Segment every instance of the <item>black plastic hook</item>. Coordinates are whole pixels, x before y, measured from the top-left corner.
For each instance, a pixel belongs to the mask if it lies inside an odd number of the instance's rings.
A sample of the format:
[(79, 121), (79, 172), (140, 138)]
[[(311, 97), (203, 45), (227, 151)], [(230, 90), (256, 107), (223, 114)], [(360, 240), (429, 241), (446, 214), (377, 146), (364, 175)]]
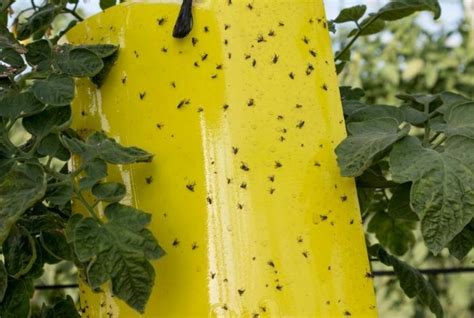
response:
[(173, 37), (178, 38), (183, 38), (187, 36), (191, 32), (193, 24), (192, 7), (192, 0), (183, 0), (180, 11), (173, 30)]

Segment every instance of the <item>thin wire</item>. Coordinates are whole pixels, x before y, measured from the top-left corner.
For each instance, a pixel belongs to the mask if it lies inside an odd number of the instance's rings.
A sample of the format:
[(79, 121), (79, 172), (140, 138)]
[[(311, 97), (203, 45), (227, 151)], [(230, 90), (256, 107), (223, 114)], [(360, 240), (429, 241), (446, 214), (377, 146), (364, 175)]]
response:
[[(457, 274), (470, 273), (474, 273), (474, 267), (470, 267), (468, 268), (441, 268), (421, 269), (417, 270), (420, 272), (427, 275), (442, 275)], [(65, 284), (61, 285), (41, 285), (35, 286), (35, 289), (40, 290), (47, 290), (70, 289), (74, 289), (79, 287), (79, 284)], [(396, 273), (393, 271), (375, 271), (371, 274), (376, 277), (391, 276), (396, 276)]]

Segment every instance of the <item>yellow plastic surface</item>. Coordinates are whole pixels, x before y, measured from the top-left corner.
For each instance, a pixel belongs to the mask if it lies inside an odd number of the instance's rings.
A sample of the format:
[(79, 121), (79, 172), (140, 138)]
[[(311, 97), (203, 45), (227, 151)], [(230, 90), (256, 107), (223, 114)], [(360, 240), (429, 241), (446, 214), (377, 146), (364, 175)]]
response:
[(101, 129), (124, 144), (139, 146), (155, 154), (153, 163), (118, 168), (116, 172), (132, 194), (125, 199), (139, 208), (153, 213), (152, 229), (167, 252), (165, 257), (154, 263), (157, 272), (154, 290), (144, 315), (140, 316), (108, 293), (94, 294), (84, 286), (81, 299), (85, 317), (303, 317), (376, 317), (375, 299), (353, 179), (339, 177), (334, 150), (345, 134), (341, 104), (322, 0), (195, 0), (193, 32), (180, 41), (170, 37), (179, 8), (179, 3), (129, 3), (114, 7), (78, 25), (67, 36), (71, 43), (111, 43), (121, 45), (119, 59), (100, 91), (86, 80), (78, 81), (78, 97), (75, 102), (75, 126), (81, 129)]

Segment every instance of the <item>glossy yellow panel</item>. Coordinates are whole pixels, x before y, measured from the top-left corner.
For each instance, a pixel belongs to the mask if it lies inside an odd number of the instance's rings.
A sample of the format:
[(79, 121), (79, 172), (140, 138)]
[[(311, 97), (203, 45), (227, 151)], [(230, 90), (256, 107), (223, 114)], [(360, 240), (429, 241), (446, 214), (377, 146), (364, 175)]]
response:
[(195, 0), (194, 29), (186, 39), (178, 40), (170, 36), (180, 6), (174, 1), (123, 4), (91, 18), (68, 33), (68, 40), (73, 43), (113, 43), (121, 46), (119, 59), (102, 88), (98, 90), (85, 80), (77, 83), (79, 97), (75, 100), (76, 128), (102, 129), (125, 145), (137, 145), (155, 154), (154, 163), (120, 168), (117, 173), (132, 194), (126, 199), (139, 208), (153, 213), (152, 229), (167, 252), (167, 256), (154, 263), (157, 273), (156, 284), (145, 315), (138, 315), (108, 293), (94, 294), (84, 287), (82, 301), (87, 317), (164, 317), (376, 317), (373, 289), (353, 179), (340, 177), (333, 149), (345, 135), (343, 118), (324, 9), (321, 0)]

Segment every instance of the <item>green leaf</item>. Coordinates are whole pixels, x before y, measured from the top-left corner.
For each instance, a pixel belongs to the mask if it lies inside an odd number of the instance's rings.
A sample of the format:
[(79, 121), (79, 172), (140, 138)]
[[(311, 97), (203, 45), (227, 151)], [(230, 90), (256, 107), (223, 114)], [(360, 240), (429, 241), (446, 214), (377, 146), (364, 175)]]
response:
[(444, 92), (440, 94), (440, 97), (442, 101), (442, 105), (437, 111), (444, 114), (452, 107), (460, 104), (472, 102), (472, 100), (462, 95), (453, 93), (451, 92)]
[(68, 149), (64, 147), (59, 138), (58, 134), (52, 133), (43, 138), (38, 148), (38, 153), (41, 155), (54, 157), (60, 159), (58, 160), (66, 161), (70, 159), (70, 153)]
[(143, 150), (135, 147), (123, 147), (114, 140), (102, 133), (96, 132), (88, 138), (86, 144), (77, 139), (63, 138), (65, 146), (72, 152), (81, 155), (85, 161), (88, 161), (97, 158), (103, 159), (105, 161), (112, 164), (128, 164), (140, 162), (150, 162), (154, 156)]
[(28, 18), (26, 22), (18, 25), (17, 30), (17, 39), (21, 41), (27, 39), (32, 35), (36, 33), (44, 32), (52, 23), (56, 16), (59, 12), (59, 8), (58, 8), (53, 4), (48, 4), (42, 7)]
[(376, 237), (381, 244), (389, 249), (393, 254), (400, 256), (405, 254), (410, 248), (414, 246), (415, 241), (415, 237), (413, 233), (414, 225), (413, 223), (396, 219), (384, 211), (378, 211), (371, 219), (368, 226), (368, 231), (375, 234)]
[(472, 221), (456, 236), (454, 238), (448, 245), (449, 253), (454, 256), (460, 260), (460, 261), (465, 258), (474, 246), (474, 220), (470, 220)]
[(333, 21), (329, 20), (328, 22), (327, 20), (327, 25), (329, 32), (333, 33), (334, 35), (336, 32), (336, 25)]
[(80, 214), (73, 214), (69, 219), (66, 225), (64, 232), (66, 239), (67, 243), (72, 243), (75, 239), (75, 228), (84, 217)]
[(74, 259), (72, 247), (68, 243), (64, 234), (59, 231), (44, 231), (46, 232), (41, 232), (40, 237), (40, 241), (45, 250), (49, 253), (56, 258), (63, 260), (72, 260)]
[(359, 188), (358, 186), (357, 190), (358, 198), (360, 209), (361, 215), (365, 215), (368, 213), (370, 213), (375, 194), (375, 189), (365, 188)]
[(21, 164), (14, 167), (0, 182), (0, 245), (9, 234), (10, 229), (26, 210), (32, 206), (45, 195), (46, 187), (46, 178), (42, 167), (36, 164)]
[(443, 117), (439, 116), (435, 116), (435, 117), (429, 120), (428, 123), (429, 126), (432, 132), (436, 132), (445, 133), (448, 128), (446, 123)]
[(44, 273), (45, 257), (42, 255), (45, 253), (38, 241), (39, 240), (35, 239), (36, 259), (28, 273), (23, 276), (22, 279), (37, 279), (41, 277)]
[(400, 131), (396, 120), (389, 118), (384, 118), (353, 123), (348, 124), (348, 128), (350, 136), (346, 139), (336, 148), (337, 160), (343, 176), (359, 176), (368, 168), (398, 140), (402, 138), (408, 134), (410, 128), (406, 127)]
[(10, 172), (13, 167), (15, 163), (15, 160), (13, 159), (8, 159), (0, 158), (0, 179), (2, 178)]
[(140, 230), (140, 236), (144, 239), (143, 246), (143, 250), (146, 257), (148, 259), (156, 260), (166, 255), (166, 253), (161, 247), (156, 240), (153, 234), (150, 230), (146, 229), (144, 229)]
[(367, 105), (357, 100), (344, 100), (342, 101), (343, 107), (344, 115), (349, 116), (366, 107), (367, 107)]
[(15, 49), (11, 48), (5, 48), (1, 50), (0, 55), (0, 61), (1, 61), (9, 65), (13, 68), (17, 69), (21, 71), (24, 67), (25, 65), (22, 57)]
[(474, 140), (462, 137), (452, 137), (446, 142), (445, 151), (442, 153), (423, 147), (418, 139), (414, 137), (406, 137), (394, 146), (390, 156), (391, 171), (394, 181), (401, 183), (413, 182), (411, 193), (411, 206), (421, 220), (421, 230), (427, 246), (435, 254), (439, 253), (471, 220), (474, 216), (474, 157), (472, 149), (474, 149)]
[(17, 279), (30, 271), (36, 259), (36, 249), (34, 240), (27, 230), (19, 226), (13, 226), (8, 237), (3, 244), (3, 252), (5, 260), (5, 265), (9, 275)]
[(81, 178), (79, 182), (79, 186), (81, 190), (85, 189), (90, 188), (99, 181), (107, 176), (107, 165), (105, 161), (99, 158), (95, 158), (86, 162), (84, 166), (85, 177)]
[(403, 114), (399, 108), (393, 106), (383, 105), (368, 105), (361, 108), (351, 114), (347, 119), (348, 122), (358, 122), (377, 119), (388, 118), (395, 119), (400, 125), (404, 120)]
[(378, 14), (382, 20), (389, 21), (399, 20), (412, 14), (419, 11), (429, 11), (433, 12), (435, 20), (439, 18), (441, 14), (441, 8), (437, 0), (396, 0), (390, 2), (379, 10)]
[(161, 257), (164, 253), (149, 231), (144, 228), (150, 221), (150, 215), (134, 208), (115, 203), (108, 206), (105, 210), (105, 215), (108, 219), (108, 223), (100, 223), (96, 220), (89, 218), (78, 220), (74, 227), (74, 235), (68, 237), (73, 239), (76, 254), (79, 260), (84, 261), (92, 260), (87, 270), (89, 283), (93, 289), (97, 289), (107, 281), (111, 281), (113, 293), (139, 312), (143, 313), (151, 292), (154, 280), (154, 270), (148, 260)]
[(74, 233), (68, 235), (67, 239), (73, 239), (74, 249), (78, 259), (81, 262), (87, 262), (95, 256), (107, 250), (110, 246), (107, 234), (103, 229), (102, 224), (91, 218), (82, 218), (84, 219), (78, 220), (76, 224), (72, 224)]
[(424, 109), (424, 105), (429, 105), (430, 107), (430, 112), (433, 111), (440, 106), (441, 106), (442, 102), (440, 96), (438, 95), (415, 94), (414, 94), (399, 94), (395, 97), (404, 101), (410, 105), (412, 107), (418, 110), (423, 111)]
[(24, 118), (22, 122), (24, 128), (30, 133), (38, 137), (43, 137), (51, 133), (57, 132), (68, 128), (71, 122), (72, 117), (71, 106), (63, 106), (59, 107), (50, 108), (38, 114)]
[(341, 74), (345, 67), (347, 63), (348, 62), (341, 61), (338, 63), (336, 63), (336, 73), (337, 75)]
[(97, 44), (95, 45), (80, 45), (79, 48), (83, 48), (91, 51), (101, 58), (103, 59), (108, 57), (111, 56), (117, 52), (119, 47), (115, 45), (107, 44)]
[[(87, 145), (77, 136), (62, 135), (60, 138), (64, 146), (72, 153), (77, 154), (84, 155), (88, 149)], [(88, 161), (92, 158), (87, 158)]]
[[(340, 53), (342, 52), (338, 51), (337, 50), (336, 54), (338, 58), (337, 60), (342, 62), (337, 65), (345, 65), (345, 62), (350, 62), (351, 58), (351, 52), (350, 50), (346, 50), (346, 51), (341, 54)], [(342, 67), (341, 72), (343, 68), (343, 67), (341, 66)], [(337, 73), (340, 74), (340, 72)]]
[(429, 308), (434, 315), (438, 318), (444, 317), (443, 309), (438, 299), (435, 291), (431, 284), (426, 280), (420, 272), (406, 263), (387, 253), (379, 244), (369, 247), (369, 255), (376, 257), (384, 264), (393, 268), (400, 282), (400, 286), (408, 297), (411, 298), (417, 297), (420, 302)]
[[(48, 208), (41, 204), (37, 204), (37, 205), (24, 214), (22, 218), (17, 223), (24, 227), (33, 235), (39, 234), (42, 231), (49, 231), (56, 230), (64, 228), (65, 224), (65, 220), (60, 216)], [(41, 210), (41, 212), (36, 212), (36, 210)]]
[[(369, 16), (363, 20), (360, 24), (362, 31), (360, 31), (360, 35), (362, 36), (366, 36), (378, 33), (384, 30), (384, 29), (386, 25), (385, 21), (382, 20), (375, 17), (374, 14), (369, 14)], [(354, 29), (348, 34), (348, 38), (353, 36), (359, 32), (359, 29)]]
[(70, 77), (66, 75), (60, 75), (52, 74), (45, 80), (36, 80), (32, 86), (32, 90), (36, 98), (42, 102), (42, 103), (54, 106), (63, 106), (67, 105), (71, 103), (74, 97), (75, 85), (74, 80)]
[(379, 165), (374, 165), (368, 169), (360, 176), (356, 179), (358, 187), (365, 188), (370, 188), (374, 189), (379, 188), (392, 188), (397, 186), (397, 183), (390, 181), (384, 176), (384, 172)]
[(474, 138), (474, 102), (467, 102), (458, 104), (451, 107), (444, 116), (444, 118), (447, 124), (447, 128), (445, 132), (448, 137), (453, 136), (464, 136), (470, 138)]
[(97, 199), (101, 201), (112, 202), (117, 202), (123, 199), (126, 193), (126, 189), (124, 185), (120, 183), (112, 182), (107, 182), (105, 183), (101, 183), (95, 184), (92, 188), (92, 193)]
[(74, 302), (72, 298), (68, 295), (65, 299), (62, 299), (55, 303), (54, 306), (43, 306), (40, 318), (62, 318), (66, 317), (73, 318), (81, 318), (77, 310)]
[(100, 0), (100, 7), (102, 10), (106, 10), (106, 9), (115, 5), (116, 4), (116, 0)]
[(149, 224), (151, 220), (151, 215), (147, 213), (141, 211), (129, 206), (123, 205), (118, 203), (114, 203), (107, 206), (104, 212), (108, 220), (112, 221), (114, 225), (116, 225), (124, 227), (128, 227), (130, 230), (137, 231), (141, 230)]
[(57, 63), (60, 69), (65, 73), (71, 76), (76, 77), (92, 77), (99, 73), (102, 69), (104, 65), (100, 57), (90, 50), (83, 48), (77, 48), (63, 47), (57, 58)]
[(104, 134), (96, 132), (87, 139), (87, 145), (93, 148), (98, 154), (101, 158), (109, 163), (116, 164), (127, 164), (139, 162), (150, 162), (152, 158), (152, 155), (145, 151), (141, 149), (134, 147), (124, 147), (119, 144), (114, 140), (110, 138), (107, 138)]
[(8, 274), (4, 265), (3, 261), (0, 260), (0, 302), (1, 304), (3, 300), (7, 289), (8, 283)]
[(336, 23), (343, 23), (347, 22), (352, 21), (354, 22), (359, 20), (365, 13), (367, 9), (368, 8), (364, 5), (357, 5), (352, 7), (346, 8), (345, 7), (333, 21)]
[(0, 304), (0, 316), (3, 318), (25, 318), (29, 317), (30, 307), (30, 299), (33, 295), (34, 290), (33, 283), (32, 279), (22, 279), (24, 280), (9, 279), (7, 291), (3, 300)]
[(53, 205), (62, 206), (71, 201), (73, 193), (73, 185), (71, 180), (68, 179), (63, 181), (48, 184), (45, 199)]
[(412, 209), (410, 205), (410, 199), (411, 183), (406, 183), (397, 187), (394, 191), (389, 203), (388, 208), (388, 214), (392, 217), (396, 219), (404, 220), (409, 221), (419, 221), (418, 217)]
[(16, 95), (7, 95), (0, 100), (0, 116), (15, 119), (20, 117), (29, 116), (37, 113), (42, 111), (45, 107), (45, 105), (35, 98), (34, 94), (30, 92), (26, 92)]
[(25, 48), (8, 29), (4, 26), (0, 26), (0, 49), (9, 48), (13, 48), (17, 52), (21, 54), (25, 54), (27, 50)]
[(429, 119), (429, 115), (422, 111), (416, 109), (412, 107), (405, 105), (404, 105), (399, 108), (403, 115), (405, 121), (411, 124), (416, 125), (420, 125), (424, 123)]
[(365, 91), (360, 88), (354, 88), (350, 86), (342, 86), (341, 85), (340, 90), (341, 97), (343, 101), (355, 100), (359, 101), (361, 98), (365, 96)]
[(28, 51), (25, 56), (27, 62), (31, 65), (37, 65), (41, 64), (45, 62), (47, 63), (51, 63), (52, 50), (49, 41), (43, 39), (31, 43), (26, 46)]
[[(104, 66), (100, 72), (91, 79), (94, 84), (98, 87), (100, 88), (104, 82), (118, 58), (118, 47), (114, 46), (115, 51), (110, 55), (106, 56), (103, 57), (103, 60)], [(110, 53), (106, 51), (105, 50), (105, 49), (101, 49), (99, 53), (103, 55)]]

